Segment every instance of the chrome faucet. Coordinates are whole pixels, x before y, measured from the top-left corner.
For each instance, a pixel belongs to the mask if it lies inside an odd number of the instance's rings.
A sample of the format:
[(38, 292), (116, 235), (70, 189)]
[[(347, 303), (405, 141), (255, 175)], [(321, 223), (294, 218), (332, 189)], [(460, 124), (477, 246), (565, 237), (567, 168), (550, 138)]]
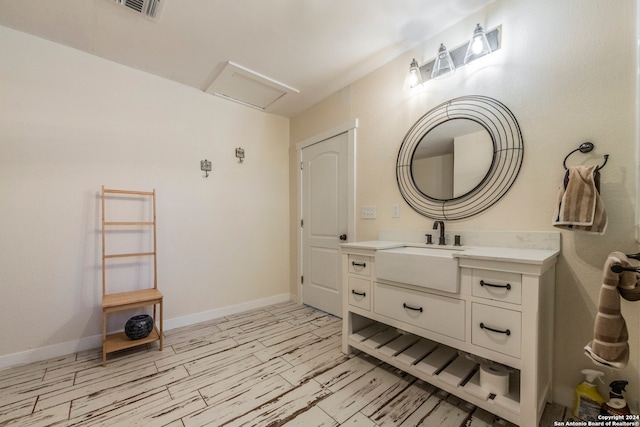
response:
[(433, 230), (437, 230), (438, 229), (438, 225), (440, 225), (440, 230), (439, 245), (444, 245), (446, 244), (445, 233), (445, 225), (443, 221), (435, 221), (433, 225)]

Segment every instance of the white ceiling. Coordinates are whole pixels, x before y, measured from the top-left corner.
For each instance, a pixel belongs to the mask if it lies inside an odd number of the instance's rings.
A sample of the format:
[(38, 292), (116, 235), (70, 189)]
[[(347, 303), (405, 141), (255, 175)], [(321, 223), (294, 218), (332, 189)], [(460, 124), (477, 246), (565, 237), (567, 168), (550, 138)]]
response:
[(494, 0), (165, 0), (159, 21), (154, 21), (110, 0), (0, 0), (0, 25), (28, 33), (206, 91), (228, 60), (299, 90), (275, 101), (266, 111), (290, 117), (306, 109), (486, 5)]

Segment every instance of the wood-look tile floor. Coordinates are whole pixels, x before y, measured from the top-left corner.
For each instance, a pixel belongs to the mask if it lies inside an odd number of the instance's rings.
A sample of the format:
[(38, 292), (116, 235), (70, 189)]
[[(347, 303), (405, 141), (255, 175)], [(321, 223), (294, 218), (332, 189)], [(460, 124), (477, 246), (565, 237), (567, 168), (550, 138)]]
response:
[[(163, 352), (151, 345), (110, 355), (105, 368), (101, 363), (101, 348), (0, 371), (0, 426), (166, 426), (175, 427), (208, 426), (404, 426), (475, 427), (511, 425), (478, 408), (407, 374), (364, 354), (347, 356), (340, 352), (341, 319), (295, 303), (283, 303), (190, 326), (166, 331)], [(541, 426), (553, 425), (553, 421), (565, 419), (566, 408), (548, 404)]]

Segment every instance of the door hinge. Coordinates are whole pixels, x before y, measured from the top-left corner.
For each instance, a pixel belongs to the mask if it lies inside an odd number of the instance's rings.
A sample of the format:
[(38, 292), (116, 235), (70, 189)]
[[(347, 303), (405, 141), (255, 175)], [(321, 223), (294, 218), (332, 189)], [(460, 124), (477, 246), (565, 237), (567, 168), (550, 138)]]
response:
[(300, 224), (301, 228), (302, 227), (304, 226), (304, 222), (303, 219), (301, 219)]
[(302, 162), (300, 162), (300, 169), (303, 170), (304, 168), (304, 163)]
[(304, 276), (301, 276), (301, 284), (305, 283), (304, 282)]

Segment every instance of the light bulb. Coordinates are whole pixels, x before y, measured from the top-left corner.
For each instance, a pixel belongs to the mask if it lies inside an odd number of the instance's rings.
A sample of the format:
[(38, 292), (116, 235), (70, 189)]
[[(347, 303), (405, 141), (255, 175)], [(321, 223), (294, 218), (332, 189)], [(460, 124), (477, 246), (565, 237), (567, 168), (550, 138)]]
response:
[(473, 53), (476, 54), (478, 54), (482, 52), (483, 46), (482, 41), (480, 37), (474, 37), (473, 41), (472, 39), (472, 44), (471, 48)]

